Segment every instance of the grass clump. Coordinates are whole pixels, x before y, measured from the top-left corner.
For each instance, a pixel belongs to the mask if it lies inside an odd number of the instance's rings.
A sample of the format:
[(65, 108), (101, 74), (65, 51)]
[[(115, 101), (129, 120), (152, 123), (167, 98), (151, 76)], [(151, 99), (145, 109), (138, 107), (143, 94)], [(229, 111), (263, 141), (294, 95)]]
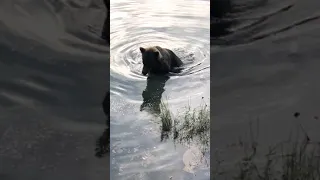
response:
[[(289, 140), (270, 146), (263, 145), (268, 149), (261, 147), (253, 133), (252, 127), (250, 122), (250, 136), (249, 141), (245, 142), (241, 140), (237, 143), (237, 147), (240, 147), (241, 154), (236, 162), (227, 163), (217, 155), (215, 156), (216, 161), (211, 167), (211, 179), (216, 180), (224, 179), (243, 180), (320, 180), (320, 142), (313, 142), (299, 123), (299, 125), (303, 132), (302, 136), (298, 134), (293, 142), (290, 137)], [(197, 108), (192, 108), (189, 104), (183, 113), (175, 117), (170, 110), (167, 103), (162, 102), (160, 106), (161, 111), (160, 116), (162, 123), (162, 140), (171, 136), (175, 142), (186, 143), (190, 144), (191, 142), (199, 144), (202, 152), (208, 152), (210, 139), (210, 108), (204, 103)], [(257, 126), (258, 132), (260, 128)]]
[(190, 144), (191, 142), (195, 142), (201, 145), (203, 151), (207, 151), (209, 147), (210, 135), (210, 109), (208, 105), (204, 103), (200, 104), (199, 108), (193, 108), (189, 105), (187, 106), (185, 111), (181, 114), (181, 113), (174, 117), (168, 106), (168, 103), (164, 102), (161, 102), (160, 107), (161, 112), (160, 117), (162, 123), (161, 132), (162, 130), (161, 140), (167, 139), (172, 135), (174, 142), (178, 141), (180, 143), (186, 143)]
[(168, 103), (161, 102), (160, 107), (161, 113), (160, 111), (160, 116), (162, 123), (162, 131), (168, 132), (171, 131), (172, 127), (172, 122), (173, 122), (171, 110), (170, 112), (169, 108)]

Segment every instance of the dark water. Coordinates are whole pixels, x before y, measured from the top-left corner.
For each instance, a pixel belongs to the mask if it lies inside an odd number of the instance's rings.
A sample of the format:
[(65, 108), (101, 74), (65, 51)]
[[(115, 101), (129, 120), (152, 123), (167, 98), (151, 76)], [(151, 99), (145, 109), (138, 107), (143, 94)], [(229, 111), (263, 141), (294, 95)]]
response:
[(108, 88), (109, 66), (108, 61), (109, 49), (100, 37), (106, 13), (106, 9), (102, 1), (57, 1), (47, 0), (43, 1), (31, 0), (1, 0), (0, 5), (0, 137), (0, 180), (14, 179), (37, 180), (76, 179), (80, 180), (97, 179), (108, 179), (109, 159), (100, 159), (95, 157), (95, 142), (105, 129), (105, 116), (101, 107), (102, 101)]
[[(239, 157), (239, 150), (227, 148), (227, 144), (236, 143), (240, 136), (244, 136), (249, 127), (249, 121), (255, 121), (259, 117), (259, 143), (265, 147), (288, 138), (290, 131), (295, 130), (298, 123), (301, 123), (313, 141), (319, 140), (319, 132), (320, 122), (312, 117), (319, 114), (320, 90), (319, 79), (320, 55), (319, 51), (320, 35), (320, 1), (314, 0), (287, 0), (283, 1), (269, 0), (258, 0), (240, 1), (235, 0), (230, 2), (224, 1), (214, 1), (219, 9), (211, 8), (216, 12), (212, 16), (211, 33), (211, 99), (212, 120), (211, 133), (211, 146), (222, 151), (222, 155), (226, 162), (226, 169), (235, 169), (234, 163)], [(297, 111), (301, 113), (300, 120), (296, 120), (292, 115)], [(212, 158), (211, 162), (217, 160)]]
[[(209, 165), (200, 162), (199, 147), (191, 145), (190, 149), (186, 144), (174, 144), (171, 140), (161, 141), (160, 120), (150, 112), (159, 112), (159, 104), (161, 100), (166, 101), (174, 114), (182, 110), (189, 104), (193, 107), (198, 107), (203, 97), (205, 101), (209, 102), (210, 70), (209, 52), (210, 48), (209, 28), (210, 22), (209, 1), (168, 1), (124, 0), (120, 1), (111, 1), (111, 46), (110, 51), (111, 57), (110, 61), (111, 119), (111, 179), (130, 179), (160, 180), (172, 178), (176, 180), (199, 179), (209, 179)], [(184, 70), (178, 74), (171, 74), (167, 77), (149, 78), (142, 75), (142, 62), (139, 47), (156, 46), (156, 45), (173, 50), (184, 62)], [(184, 169), (185, 163), (192, 168), (193, 173)], [(209, 151), (205, 158), (209, 159)], [(151, 106), (151, 111), (146, 108)]]

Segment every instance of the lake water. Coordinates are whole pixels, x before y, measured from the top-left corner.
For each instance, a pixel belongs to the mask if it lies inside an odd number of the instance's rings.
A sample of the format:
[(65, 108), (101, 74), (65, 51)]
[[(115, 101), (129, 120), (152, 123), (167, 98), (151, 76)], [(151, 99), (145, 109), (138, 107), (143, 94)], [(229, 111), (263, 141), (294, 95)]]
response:
[[(235, 169), (235, 162), (241, 158), (242, 149), (227, 147), (233, 143), (237, 143), (241, 137), (249, 140), (249, 121), (253, 121), (254, 136), (263, 149), (288, 138), (290, 134), (300, 128), (298, 124), (302, 125), (312, 141), (319, 141), (319, 133), (320, 121), (312, 117), (319, 116), (320, 98), (319, 93), (320, 87), (318, 78), (320, 63), (319, 59), (320, 27), (320, 1), (314, 0), (297, 1), (293, 0), (278, 1), (274, 0), (266, 1), (252, 0), (239, 1), (235, 0), (230, 4), (224, 3), (228, 1), (214, 1), (217, 8), (212, 9), (216, 18), (211, 27), (212, 38), (211, 43), (211, 108), (212, 112), (211, 133), (211, 146), (223, 153), (220, 158), (225, 160), (225, 168), (230, 171)], [(300, 112), (301, 116), (297, 119), (292, 115), (296, 112)], [(259, 117), (259, 129), (255, 122)], [(213, 163), (217, 159), (211, 159), (211, 168)]]
[[(109, 86), (108, 78), (111, 73), (111, 179), (203, 179), (208, 179), (208, 166), (195, 165), (193, 174), (184, 170), (186, 158), (191, 163), (198, 164), (190, 156), (190, 149), (196, 153), (198, 147), (191, 144), (174, 144), (170, 139), (161, 142), (160, 121), (147, 111), (140, 111), (140, 107), (143, 102), (142, 92), (147, 88), (147, 78), (141, 75), (141, 56), (138, 49), (140, 46), (157, 45), (168, 47), (184, 60), (185, 67), (181, 74), (171, 74), (169, 79), (159, 79), (150, 83), (148, 87), (155, 87), (165, 81), (164, 92), (158, 91), (162, 98), (167, 100), (173, 113), (180, 111), (189, 104), (196, 108), (202, 101), (202, 96), (207, 103), (211, 94), (212, 121), (211, 126), (211, 153), (219, 148), (226, 163), (225, 168), (233, 170), (235, 160), (242, 157), (239, 149), (229, 148), (229, 144), (235, 143), (248, 131), (248, 121), (259, 119), (259, 143), (265, 146), (275, 143), (287, 138), (298, 122), (304, 127), (312, 141), (319, 141), (319, 133), (320, 121), (313, 116), (319, 116), (320, 88), (318, 80), (320, 29), (320, 0), (286, 0), (282, 1), (272, 0), (235, 0), (230, 4), (223, 0), (211, 1), (212, 12), (211, 39), (211, 49), (209, 53), (209, 1), (111, 1), (111, 32), (111, 57), (109, 63), (109, 47), (99, 38), (106, 11), (102, 1), (96, 0), (89, 1), (71, 0), (67, 1), (1, 0), (0, 5), (0, 179), (50, 180), (63, 179), (108, 179), (109, 157), (98, 159), (94, 156), (95, 142), (102, 134), (105, 128), (105, 116), (101, 107), (101, 103)], [(293, 112), (300, 112), (302, 116), (298, 119), (293, 118)], [(211, 156), (211, 164), (216, 161), (215, 156)]]
[[(210, 12), (209, 1), (191, 0), (185, 1), (179, 0), (175, 1), (122, 0), (110, 2), (111, 45), (110, 50), (110, 69), (111, 141), (111, 159), (110, 163), (111, 169), (111, 179), (135, 179), (156, 180), (171, 179), (177, 180), (198, 179), (209, 179), (209, 172), (210, 164), (199, 162), (200, 156), (194, 156), (191, 152), (199, 152), (199, 147), (193, 144), (176, 144), (171, 140), (161, 141), (160, 120), (147, 108), (150, 104), (157, 109), (161, 99), (169, 104), (170, 110), (175, 114), (182, 111), (189, 104), (193, 107), (198, 107), (204, 101), (209, 104), (210, 96)], [(184, 68), (180, 74), (171, 73), (168, 78), (163, 77), (153, 78), (147, 81), (147, 77), (142, 75), (142, 62), (139, 47), (156, 46), (156, 45), (173, 50), (184, 62)], [(185, 169), (185, 162), (192, 163), (192, 172)], [(209, 150), (204, 158), (209, 159)], [(149, 98), (153, 98), (151, 104)]]
[(109, 85), (108, 79), (109, 75), (108, 66), (109, 48), (100, 37), (101, 29), (103, 25), (106, 10), (102, 1), (75, 1), (1, 0), (0, 5), (0, 143), (0, 180), (15, 180), (19, 179), (36, 180), (75, 179), (81, 180), (96, 179), (108, 179), (109, 160), (95, 157), (95, 142), (102, 134), (105, 128), (105, 116), (102, 109), (102, 102)]

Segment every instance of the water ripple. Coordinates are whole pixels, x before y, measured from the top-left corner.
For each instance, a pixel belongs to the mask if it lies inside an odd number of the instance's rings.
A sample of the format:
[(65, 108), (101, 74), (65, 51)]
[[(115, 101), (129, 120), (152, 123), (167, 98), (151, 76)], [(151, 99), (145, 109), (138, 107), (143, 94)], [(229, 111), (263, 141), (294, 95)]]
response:
[[(153, 87), (157, 91), (164, 89), (160, 96), (168, 100), (173, 111), (183, 108), (189, 104), (190, 98), (197, 107), (202, 96), (209, 97), (210, 75), (210, 40), (209, 1), (172, 1), (122, 0), (111, 2), (111, 41), (110, 54), (111, 110), (111, 144), (113, 164), (112, 179), (169, 179), (171, 175), (176, 179), (186, 179), (189, 173), (183, 172), (184, 163), (182, 159), (186, 149), (181, 146), (175, 149), (172, 142), (160, 143), (160, 124), (158, 119), (140, 109), (144, 101), (143, 90)], [(142, 75), (142, 60), (139, 47), (156, 46), (172, 49), (184, 63), (182, 73), (170, 73), (170, 78), (164, 81), (161, 87), (161, 82), (147, 81), (147, 77)], [(207, 179), (200, 172), (196, 177)]]

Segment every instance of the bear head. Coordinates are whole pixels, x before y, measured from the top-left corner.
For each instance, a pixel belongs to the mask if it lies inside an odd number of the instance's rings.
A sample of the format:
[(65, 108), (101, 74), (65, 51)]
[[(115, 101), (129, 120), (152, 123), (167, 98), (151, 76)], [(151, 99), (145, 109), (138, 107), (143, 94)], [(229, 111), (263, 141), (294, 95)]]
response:
[(143, 65), (142, 74), (145, 75), (151, 72), (156, 72), (161, 69), (162, 65), (161, 60), (161, 55), (158, 49), (154, 47), (146, 48), (140, 47), (140, 51), (142, 54), (142, 59)]

